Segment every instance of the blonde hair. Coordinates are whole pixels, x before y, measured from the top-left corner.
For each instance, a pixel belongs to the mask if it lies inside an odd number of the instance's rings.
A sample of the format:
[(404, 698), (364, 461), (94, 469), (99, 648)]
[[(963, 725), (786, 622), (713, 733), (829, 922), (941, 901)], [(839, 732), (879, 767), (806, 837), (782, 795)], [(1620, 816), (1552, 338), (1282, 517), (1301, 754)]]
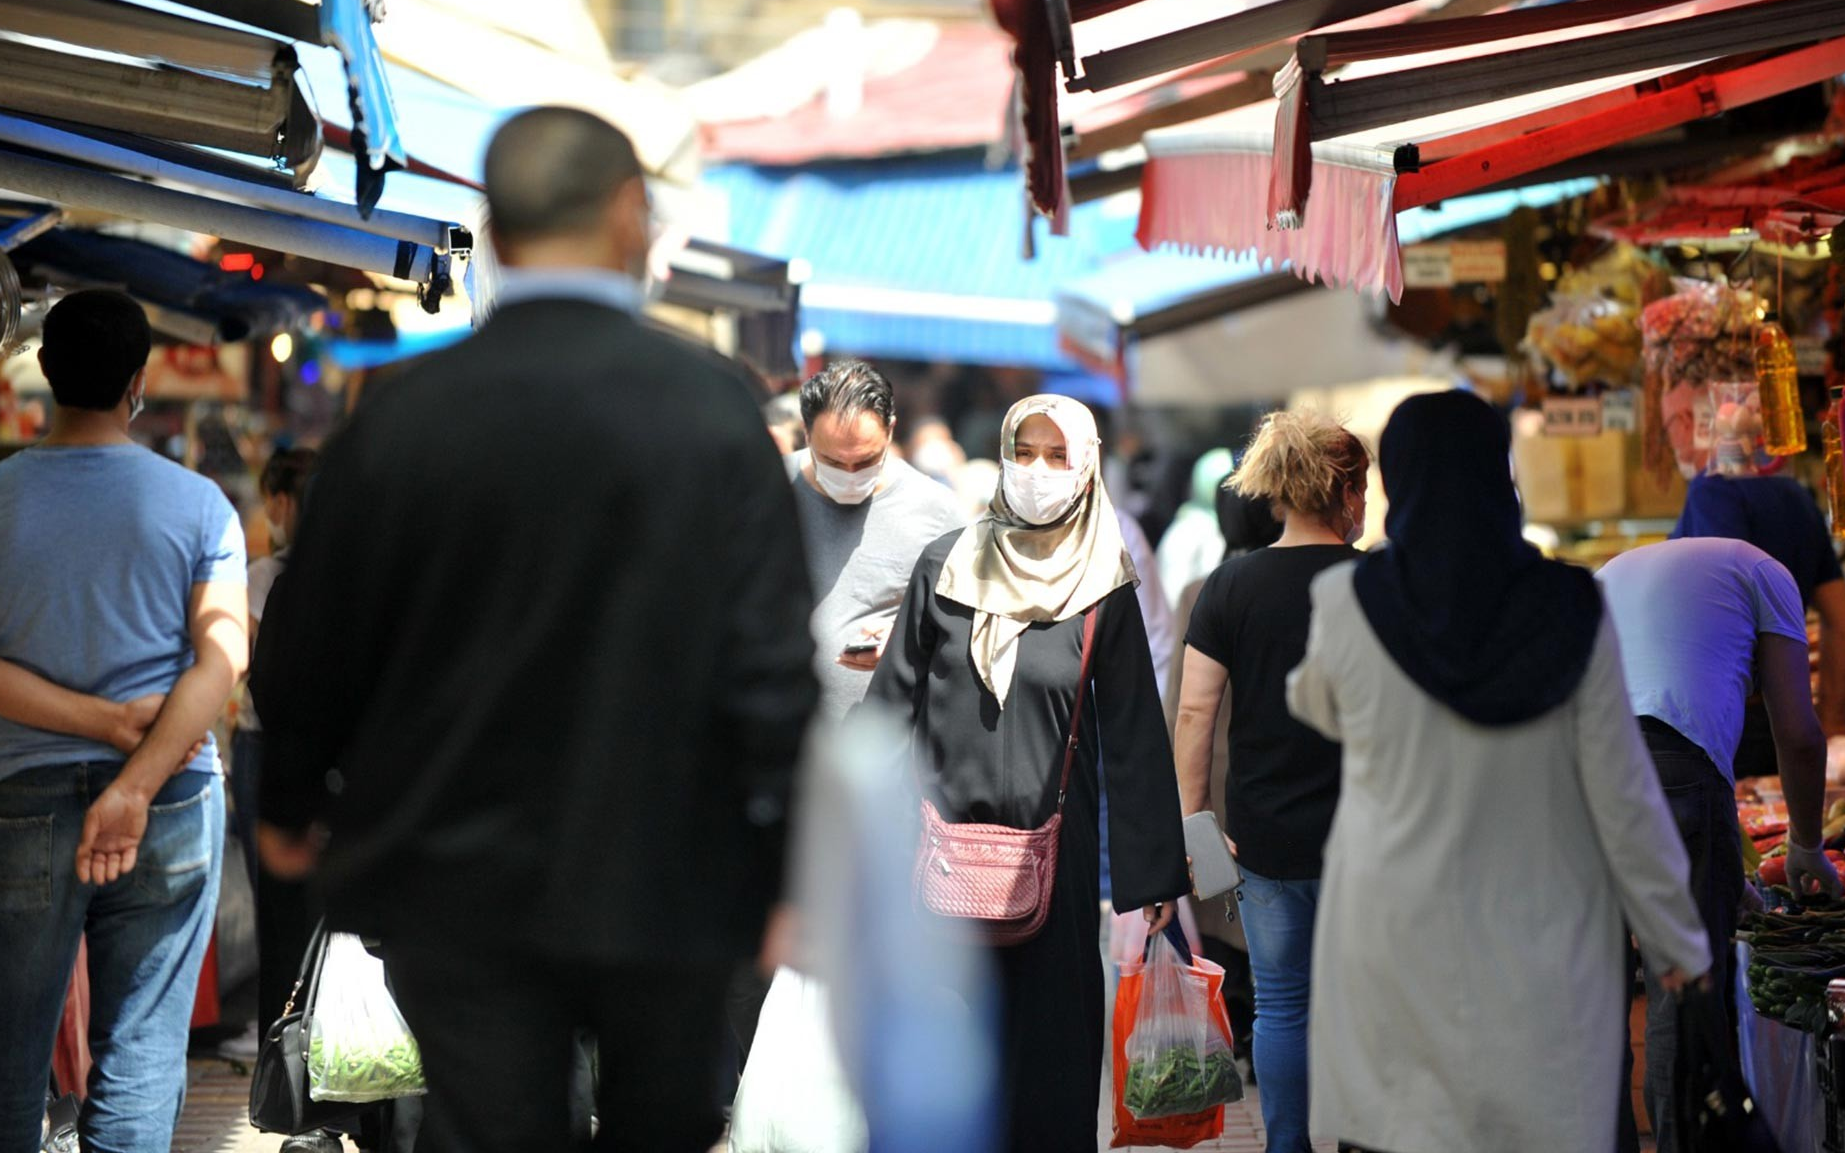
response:
[(1267, 499), (1276, 508), (1326, 520), (1338, 510), (1348, 491), (1362, 485), (1371, 460), (1361, 440), (1326, 414), (1309, 409), (1274, 412), (1265, 417), (1227, 485), (1242, 496)]

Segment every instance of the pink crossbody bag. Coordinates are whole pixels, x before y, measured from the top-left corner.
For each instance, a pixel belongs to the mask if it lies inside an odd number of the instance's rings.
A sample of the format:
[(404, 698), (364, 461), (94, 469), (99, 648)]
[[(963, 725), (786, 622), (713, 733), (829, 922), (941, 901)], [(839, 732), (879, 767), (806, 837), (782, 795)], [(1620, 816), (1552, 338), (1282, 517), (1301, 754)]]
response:
[(1056, 875), (1064, 804), (1079, 739), (1081, 722), (1091, 671), (1099, 605), (1085, 615), (1080, 675), (1063, 762), (1056, 811), (1045, 824), (1028, 831), (995, 824), (947, 822), (926, 795), (921, 802), (922, 825), (913, 878), (913, 900), (920, 911), (963, 925), (992, 946), (1018, 945), (1038, 935), (1047, 919)]

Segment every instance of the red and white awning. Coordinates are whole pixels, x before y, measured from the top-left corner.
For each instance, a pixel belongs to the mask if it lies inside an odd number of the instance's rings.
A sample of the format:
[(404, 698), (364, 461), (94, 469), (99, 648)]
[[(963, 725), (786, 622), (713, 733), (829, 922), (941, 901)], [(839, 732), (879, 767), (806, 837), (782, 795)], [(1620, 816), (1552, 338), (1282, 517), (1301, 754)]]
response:
[[(1642, 70), (1532, 90), (1528, 77), (1510, 80), (1511, 97), (1447, 110), (1445, 93), (1428, 102), (1370, 87), (1396, 108), (1436, 110), (1415, 120), (1379, 125), (1362, 100), (1323, 120), (1335, 124), (1355, 116), (1366, 126), (1332, 139), (1314, 139), (1316, 121), (1286, 99), (1147, 135), (1140, 239), (1144, 246), (1285, 260), (1299, 276), (1400, 297), (1402, 283), (1394, 224), (1396, 212), (1487, 188), (1602, 149), (1845, 73), (1845, 34), (1832, 39), (1736, 67), (1693, 58), (1688, 69), (1655, 52)], [(1436, 92), (1446, 72), (1422, 58), (1409, 71), (1369, 74)], [(1704, 0), (1700, 14), (1756, 13), (1810, 0), (1778, 0), (1766, 5)], [(1441, 52), (1477, 76), (1481, 59), (1477, 46)], [(1814, 27), (1845, 29), (1845, 4)], [(1692, 39), (1679, 52), (1709, 51)], [(1669, 39), (1670, 23), (1648, 30)]]

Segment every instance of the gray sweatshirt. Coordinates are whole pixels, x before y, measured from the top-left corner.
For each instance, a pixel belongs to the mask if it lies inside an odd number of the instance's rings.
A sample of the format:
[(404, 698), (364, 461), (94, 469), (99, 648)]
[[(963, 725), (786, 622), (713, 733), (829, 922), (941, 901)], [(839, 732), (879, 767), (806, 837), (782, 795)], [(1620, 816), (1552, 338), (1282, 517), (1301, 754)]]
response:
[(839, 665), (838, 659), (847, 644), (859, 639), (866, 628), (888, 628), (894, 621), (915, 564), (925, 546), (966, 524), (950, 490), (893, 456), (883, 467), (889, 484), (859, 506), (842, 505), (819, 493), (800, 473), (806, 453), (787, 456), (816, 604), (812, 619), (821, 696), (818, 717), (836, 721), (864, 697), (872, 674)]

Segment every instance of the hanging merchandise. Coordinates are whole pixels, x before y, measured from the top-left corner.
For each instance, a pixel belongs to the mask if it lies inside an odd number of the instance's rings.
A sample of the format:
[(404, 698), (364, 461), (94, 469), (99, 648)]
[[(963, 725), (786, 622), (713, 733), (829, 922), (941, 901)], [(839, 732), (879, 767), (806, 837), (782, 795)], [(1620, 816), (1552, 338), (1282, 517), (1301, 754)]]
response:
[(1821, 430), (1824, 453), (1824, 469), (1832, 533), (1835, 538), (1845, 539), (1845, 444), (1841, 437), (1841, 424), (1845, 417), (1845, 385), (1834, 385), (1829, 390), (1828, 404), (1823, 414)]
[(1553, 295), (1550, 306), (1530, 317), (1523, 345), (1541, 377), (1547, 372), (1551, 381), (1573, 391), (1596, 384), (1621, 387), (1640, 382), (1641, 338), (1634, 307), (1598, 294)]
[(1573, 392), (1596, 386), (1617, 389), (1641, 384), (1642, 344), (1638, 313), (1645, 303), (1671, 292), (1671, 279), (1662, 266), (1631, 245), (1618, 245), (1586, 266), (1568, 272), (1558, 280), (1546, 308), (1531, 315), (1520, 344), (1535, 372), (1554, 386)]
[(1765, 452), (1775, 456), (1787, 456), (1802, 453), (1806, 448), (1805, 416), (1800, 403), (1795, 349), (1772, 310), (1757, 327), (1754, 340), (1753, 359), (1763, 426)]
[(1759, 314), (1758, 300), (1750, 291), (1726, 285), (1679, 278), (1673, 294), (1648, 304), (1640, 313), (1644, 343), (1643, 457), (1647, 466), (1662, 473), (1672, 461), (1687, 480), (1706, 470), (1710, 463), (1715, 415), (1711, 384), (1747, 381), (1754, 385), (1753, 334)]
[(1711, 445), (1706, 472), (1710, 475), (1737, 477), (1760, 475), (1756, 459), (1764, 444), (1764, 420), (1759, 390), (1753, 380), (1716, 381), (1710, 384), (1711, 428)]

